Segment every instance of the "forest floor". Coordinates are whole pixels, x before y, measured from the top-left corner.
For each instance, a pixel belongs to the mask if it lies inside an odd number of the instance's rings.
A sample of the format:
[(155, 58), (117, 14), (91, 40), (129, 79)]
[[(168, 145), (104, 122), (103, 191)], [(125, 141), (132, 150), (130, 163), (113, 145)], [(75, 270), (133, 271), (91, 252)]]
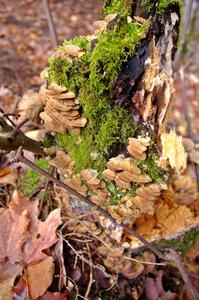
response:
[[(48, 59), (54, 49), (53, 39), (50, 33), (42, 1), (19, 0), (17, 1), (0, 1), (0, 55), (1, 59), (0, 70), (0, 107), (7, 113), (15, 113), (18, 101), (29, 89), (38, 91), (41, 84), (40, 73), (47, 65)], [(130, 280), (122, 276), (117, 277), (109, 272), (104, 273), (98, 269), (93, 270), (93, 275), (95, 279), (95, 284), (90, 286), (89, 276), (91, 276), (89, 265), (80, 259), (76, 253), (80, 253), (81, 243), (77, 241), (73, 243), (77, 249), (75, 254), (66, 246), (64, 247), (65, 255), (69, 261), (66, 267), (66, 274), (70, 277), (66, 290), (56, 290), (57, 283), (55, 279), (49, 291), (39, 299), (43, 300), (80, 299), (139, 299), (154, 300), (163, 299), (167, 300), (178, 299), (186, 299), (185, 293), (186, 289), (175, 266), (162, 267), (154, 266), (143, 277), (139, 277), (134, 280)], [(189, 57), (185, 57), (182, 63), (183, 68), (175, 74), (175, 91), (171, 117), (168, 121), (168, 128), (175, 127), (176, 131), (184, 136), (191, 138), (195, 143), (199, 143), (199, 66), (195, 62), (196, 51)], [(92, 33), (93, 29), (92, 23), (98, 19), (102, 8), (102, 0), (50, 0), (50, 7), (55, 25), (58, 39), (60, 43), (65, 39), (69, 39), (77, 35), (87, 35)], [(199, 241), (190, 250), (183, 259), (193, 284), (199, 291)], [(2, 206), (13, 198), (12, 194), (16, 180), (16, 171), (6, 171), (0, 168), (0, 190)], [(15, 299), (29, 299), (21, 296), (26, 292), (26, 281), (20, 280), (15, 287)], [(97, 241), (93, 241), (89, 251), (93, 251), (92, 247), (98, 246)], [(3, 294), (0, 280), (0, 299), (5, 300), (10, 298), (1, 298)], [(50, 207), (44, 207), (43, 219)], [(53, 195), (49, 196), (52, 209), (57, 205), (51, 203)], [(199, 170), (195, 168), (195, 179), (199, 175)], [(41, 276), (43, 267), (41, 266), (37, 276)], [(64, 263), (59, 253), (60, 264)], [(75, 297), (75, 291), (79, 293), (79, 297)], [(52, 230), (56, 231), (56, 223)], [(13, 182), (13, 187), (7, 184)], [(64, 250), (59, 247), (58, 252)], [(88, 254), (87, 260), (91, 259)]]

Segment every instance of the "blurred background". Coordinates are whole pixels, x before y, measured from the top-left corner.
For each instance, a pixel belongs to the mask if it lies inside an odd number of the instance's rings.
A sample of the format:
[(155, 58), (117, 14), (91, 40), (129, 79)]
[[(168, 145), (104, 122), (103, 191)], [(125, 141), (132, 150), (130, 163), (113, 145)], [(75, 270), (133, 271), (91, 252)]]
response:
[(75, 36), (92, 34), (93, 30), (92, 23), (99, 18), (102, 10), (103, 0), (51, 0), (47, 1), (35, 0), (11, 0), (9, 1), (0, 1), (0, 61), (0, 104), (6, 112), (10, 112), (15, 111), (16, 104), (22, 95), (29, 89), (34, 89), (39, 87), (41, 83), (39, 76), (41, 71), (46, 67), (49, 57), (52, 53), (55, 47), (55, 43), (52, 35), (49, 26), (45, 3), (48, 2), (50, 11), (51, 12), (57, 36), (58, 44), (62, 43), (64, 39), (69, 39)]

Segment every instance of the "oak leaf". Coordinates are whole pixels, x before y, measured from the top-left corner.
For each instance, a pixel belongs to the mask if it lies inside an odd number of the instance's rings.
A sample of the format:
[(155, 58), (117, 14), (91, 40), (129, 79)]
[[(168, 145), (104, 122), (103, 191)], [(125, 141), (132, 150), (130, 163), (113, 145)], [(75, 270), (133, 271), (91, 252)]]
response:
[(60, 209), (55, 209), (49, 214), (47, 218), (44, 222), (40, 222), (38, 227), (37, 234), (32, 240), (31, 243), (30, 251), (25, 260), (26, 264), (32, 263), (43, 259), (46, 258), (46, 253), (45, 255), (42, 251), (49, 248), (50, 247), (58, 241), (58, 239), (56, 235), (56, 230), (58, 226), (62, 223), (60, 217)]
[(21, 194), (15, 191), (12, 197), (8, 208), (0, 208), (0, 279), (2, 281), (17, 275), (22, 271), (24, 266), (30, 263), (35, 263), (47, 257), (42, 251), (50, 247), (57, 242), (56, 229), (61, 224), (60, 213), (60, 209), (57, 209), (51, 212), (46, 220), (42, 223), (38, 218), (38, 200), (30, 201)]

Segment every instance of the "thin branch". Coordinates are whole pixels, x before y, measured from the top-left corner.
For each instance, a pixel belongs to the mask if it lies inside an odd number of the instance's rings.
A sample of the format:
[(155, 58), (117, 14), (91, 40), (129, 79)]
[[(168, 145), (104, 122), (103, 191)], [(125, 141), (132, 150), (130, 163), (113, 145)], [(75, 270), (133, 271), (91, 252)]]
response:
[[(188, 135), (191, 139), (194, 143), (195, 142), (195, 138), (192, 131), (191, 125), (191, 121), (189, 115), (189, 110), (188, 106), (186, 84), (184, 68), (182, 66), (181, 69), (179, 71), (181, 83), (182, 95), (182, 101), (184, 114), (186, 123), (187, 123), (187, 129)], [(196, 175), (197, 183), (198, 191), (199, 189), (199, 166), (195, 163), (194, 162), (195, 171)]]
[(193, 5), (193, 0), (185, 0), (184, 2), (183, 13), (183, 17), (181, 29), (181, 34), (179, 46), (176, 55), (174, 63), (174, 69), (176, 72), (179, 68), (179, 64), (181, 53), (182, 53), (182, 49), (184, 45), (186, 38), (186, 37), (189, 33), (190, 29), (191, 17)]
[(186, 291), (188, 299), (193, 300), (198, 300), (197, 294), (196, 291), (193, 286), (188, 275), (188, 274), (184, 268), (182, 261), (180, 257), (177, 252), (173, 249), (169, 249), (168, 259), (170, 256), (170, 259), (174, 260), (177, 267), (179, 271), (186, 286)]
[[(14, 123), (8, 116), (0, 116), (0, 150), (9, 151), (17, 150), (20, 146), (23, 146), (23, 148), (34, 153), (38, 154), (42, 156), (44, 155), (41, 142), (36, 141), (26, 136)], [(12, 123), (11, 127), (5, 120), (6, 117), (8, 121)]]
[(84, 297), (87, 299), (90, 293), (91, 288), (93, 281), (93, 271), (92, 264), (93, 266), (92, 259), (90, 251), (90, 248), (88, 244), (86, 244), (88, 252), (89, 262), (90, 260), (90, 266), (89, 264), (90, 270), (89, 281), (86, 292), (85, 293)]
[(56, 48), (58, 45), (58, 40), (56, 31), (52, 16), (49, 5), (48, 0), (42, 0), (46, 15), (47, 19), (50, 32), (53, 39), (54, 47)]

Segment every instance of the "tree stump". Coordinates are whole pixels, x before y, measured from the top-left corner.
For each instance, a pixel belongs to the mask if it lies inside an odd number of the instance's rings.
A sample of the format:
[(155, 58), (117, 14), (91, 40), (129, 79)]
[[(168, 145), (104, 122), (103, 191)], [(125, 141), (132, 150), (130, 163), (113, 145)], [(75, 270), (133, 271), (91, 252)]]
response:
[[(199, 222), (199, 217), (191, 205), (175, 200), (175, 190), (179, 189), (184, 184), (193, 189), (193, 181), (185, 174), (181, 179), (177, 178), (186, 171), (187, 163), (187, 155), (182, 142), (182, 138), (177, 136), (175, 132), (165, 133), (165, 125), (174, 90), (172, 64), (177, 48), (182, 7), (182, 0), (139, 1), (127, 0), (107, 0), (105, 2), (101, 20), (94, 23), (96, 30), (92, 36), (78, 37), (63, 43), (49, 59), (49, 67), (42, 73), (42, 77), (47, 82), (41, 87), (40, 98), (44, 106), (44, 110), (41, 114), (45, 130), (56, 132), (56, 152), (51, 160), (51, 164), (58, 167), (65, 178), (66, 183), (84, 195), (89, 195), (92, 201), (103, 207), (118, 219), (118, 224), (122, 222), (135, 229), (150, 241), (175, 238), (197, 226)], [(91, 227), (92, 231), (100, 235), (102, 231), (99, 226), (107, 227), (112, 239), (127, 248), (135, 248), (141, 246), (140, 242), (134, 237), (110, 227), (110, 223), (99, 217), (100, 226), (96, 218), (86, 224)], [(68, 211), (70, 215), (76, 215), (80, 212), (88, 213), (89, 208), (77, 200), (68, 195), (67, 199)], [(195, 193), (191, 203), (197, 200)], [(79, 230), (85, 230), (79, 222)], [(175, 187), (169, 184), (175, 181)], [(194, 237), (198, 230), (194, 229)]]

